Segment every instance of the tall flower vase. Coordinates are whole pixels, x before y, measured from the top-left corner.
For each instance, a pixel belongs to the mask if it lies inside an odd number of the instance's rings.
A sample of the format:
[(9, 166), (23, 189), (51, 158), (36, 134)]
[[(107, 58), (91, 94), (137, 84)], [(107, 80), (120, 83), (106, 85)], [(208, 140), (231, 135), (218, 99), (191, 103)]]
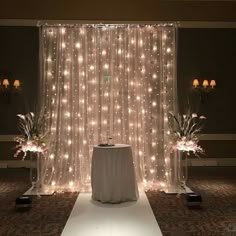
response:
[(186, 192), (186, 183), (188, 179), (188, 162), (187, 153), (182, 151), (178, 151), (177, 154), (177, 173), (178, 183), (180, 191), (183, 190)]
[(31, 153), (30, 156), (31, 161), (30, 176), (30, 180), (32, 185), (31, 189), (31, 193), (34, 195), (36, 195), (40, 196), (41, 184), (41, 161), (40, 154), (38, 153)]

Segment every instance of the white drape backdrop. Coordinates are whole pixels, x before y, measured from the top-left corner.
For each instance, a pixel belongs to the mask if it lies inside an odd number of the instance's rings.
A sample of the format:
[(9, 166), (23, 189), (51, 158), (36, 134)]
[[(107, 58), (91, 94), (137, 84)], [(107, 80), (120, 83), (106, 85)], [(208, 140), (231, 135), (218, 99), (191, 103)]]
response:
[(91, 158), (93, 145), (106, 142), (108, 137), (112, 137), (114, 143), (131, 143), (137, 180), (143, 187), (157, 189), (171, 182), (171, 169), (169, 162), (167, 112), (175, 110), (176, 97), (175, 52), (175, 27), (170, 24), (160, 24), (158, 25), (43, 25), (41, 31), (42, 72), (41, 87), (41, 104), (50, 114), (48, 126), (50, 133), (50, 143), (48, 153), (43, 159), (43, 174), (42, 181), (45, 188), (59, 190), (86, 191), (90, 185)]

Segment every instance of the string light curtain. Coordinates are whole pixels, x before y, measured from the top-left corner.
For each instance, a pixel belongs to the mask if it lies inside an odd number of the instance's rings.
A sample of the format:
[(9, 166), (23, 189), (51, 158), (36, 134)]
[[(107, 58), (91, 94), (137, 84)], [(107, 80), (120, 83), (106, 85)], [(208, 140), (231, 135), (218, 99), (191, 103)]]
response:
[(48, 153), (43, 160), (43, 183), (44, 187), (56, 190), (88, 191), (90, 184), (91, 158), (93, 146), (102, 143), (106, 143), (110, 136), (114, 143), (126, 143), (131, 145), (132, 149), (137, 181), (144, 188), (158, 189), (168, 184), (171, 171), (169, 164), (167, 112), (175, 110), (176, 94), (175, 63), (175, 26), (171, 24), (145, 25), (102, 25), (43, 25), (41, 39), (42, 60), (41, 103), (50, 115), (48, 126), (50, 133), (50, 144)]

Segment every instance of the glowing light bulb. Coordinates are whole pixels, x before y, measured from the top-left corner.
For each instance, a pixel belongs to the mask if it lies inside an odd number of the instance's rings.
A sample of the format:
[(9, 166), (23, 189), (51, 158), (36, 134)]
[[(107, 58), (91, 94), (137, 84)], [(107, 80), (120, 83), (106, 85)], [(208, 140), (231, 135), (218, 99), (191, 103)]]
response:
[(106, 63), (104, 66), (105, 69), (108, 69), (109, 67), (108, 63), (107, 65)]
[(164, 33), (162, 37), (165, 41), (167, 39), (167, 35)]
[(55, 184), (55, 181), (52, 181), (51, 185), (54, 186), (55, 186), (56, 182)]
[(153, 46), (153, 51), (156, 51), (157, 50), (157, 46)]
[(166, 184), (162, 182), (160, 183), (161, 187), (165, 187), (166, 185)]
[(51, 154), (50, 157), (50, 159), (54, 159), (54, 154)]
[(151, 159), (153, 161), (157, 160), (156, 159), (155, 156), (152, 156)]
[(76, 48), (80, 48), (81, 46), (81, 45), (78, 41), (76, 44)]
[(64, 42), (61, 44), (62, 48), (65, 48), (66, 46), (66, 44)]
[(83, 62), (83, 57), (81, 56), (79, 56), (78, 61), (79, 63)]
[(171, 52), (171, 48), (167, 48), (166, 52), (169, 53)]
[(152, 102), (152, 106), (154, 107), (158, 104), (155, 102), (156, 101)]
[(72, 172), (73, 168), (71, 167), (69, 167), (69, 172)]
[(68, 140), (68, 145), (71, 145), (72, 143), (72, 141), (70, 140)]
[(67, 159), (69, 158), (69, 155), (68, 154), (64, 154), (64, 158)]
[(68, 126), (67, 129), (69, 131), (71, 131), (71, 126)]
[(106, 50), (102, 50), (102, 55), (106, 55)]
[(61, 30), (61, 34), (65, 34), (66, 31), (65, 28), (62, 28)]

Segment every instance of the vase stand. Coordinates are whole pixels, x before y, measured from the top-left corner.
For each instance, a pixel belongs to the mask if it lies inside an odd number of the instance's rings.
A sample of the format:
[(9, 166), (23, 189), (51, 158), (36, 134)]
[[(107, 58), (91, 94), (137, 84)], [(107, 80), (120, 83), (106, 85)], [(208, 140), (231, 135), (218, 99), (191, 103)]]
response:
[(162, 191), (166, 194), (183, 194), (194, 193), (189, 187), (185, 185), (186, 186), (172, 186), (166, 187), (166, 189)]
[(46, 196), (53, 195), (54, 193), (54, 191), (46, 191), (38, 190), (34, 188), (33, 187), (33, 186), (29, 188), (23, 195), (34, 196)]

